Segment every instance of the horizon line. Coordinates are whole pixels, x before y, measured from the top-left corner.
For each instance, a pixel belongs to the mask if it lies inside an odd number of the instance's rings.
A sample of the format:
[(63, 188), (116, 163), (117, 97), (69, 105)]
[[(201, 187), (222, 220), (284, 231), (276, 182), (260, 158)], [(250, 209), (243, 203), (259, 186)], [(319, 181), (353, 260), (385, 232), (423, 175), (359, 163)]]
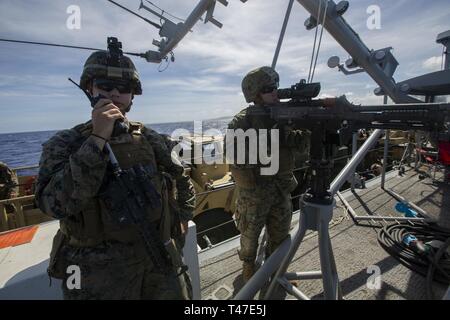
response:
[[(198, 120), (192, 120), (178, 121), (166, 122), (144, 123), (144, 125), (149, 125), (147, 126), (156, 125), (167, 124), (185, 122), (204, 121), (218, 120), (227, 118), (231, 118), (234, 116), (232, 115), (228, 116), (222, 116), (217, 118), (213, 118)], [(58, 131), (70, 129), (71, 128), (61, 128), (63, 129), (58, 129), (38, 130), (23, 131), (17, 132), (0, 132), (0, 135), (11, 134), (31, 133), (43, 132)]]

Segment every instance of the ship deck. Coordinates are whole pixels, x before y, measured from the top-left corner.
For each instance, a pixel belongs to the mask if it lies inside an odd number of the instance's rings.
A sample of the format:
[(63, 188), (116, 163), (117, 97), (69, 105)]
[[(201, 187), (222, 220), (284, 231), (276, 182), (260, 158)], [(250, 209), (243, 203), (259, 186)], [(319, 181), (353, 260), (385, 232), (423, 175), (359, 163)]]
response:
[[(426, 299), (426, 279), (402, 265), (379, 245), (377, 239), (377, 231), (386, 223), (368, 221), (357, 224), (351, 218), (341, 202), (337, 200), (332, 223), (330, 225), (330, 234), (342, 291), (344, 299), (382, 300), (405, 299)], [(52, 221), (40, 225), (31, 243), (0, 249), (0, 299), (61, 299), (60, 281), (55, 279), (50, 288), (46, 269), (48, 265), (48, 258), (53, 236), (58, 228), (58, 222)], [(243, 286), (241, 275), (241, 263), (238, 258), (239, 237), (236, 237), (199, 253), (197, 262), (195, 254), (186, 255), (187, 263), (195, 270), (199, 270), (199, 281), (193, 282), (197, 299), (231, 299)], [(390, 188), (418, 205), (427, 212), (431, 219), (438, 221), (441, 225), (450, 227), (450, 185), (442, 182), (442, 173), (438, 172), (436, 184), (429, 177), (420, 181), (418, 173), (411, 169), (400, 177), (395, 171), (386, 175), (386, 189)], [(367, 183), (367, 188), (359, 190), (354, 194), (349, 191), (342, 193), (358, 215), (368, 215), (399, 216), (394, 207), (397, 201), (380, 188), (379, 178)], [(319, 270), (318, 236), (316, 232), (308, 232), (287, 271), (304, 271)], [(322, 298), (322, 280), (307, 280), (299, 283), (299, 289), (313, 299)], [(381, 272), (381, 285), (379, 289), (371, 289), (366, 285), (369, 278), (368, 267), (377, 265)], [(435, 282), (434, 291), (437, 297), (442, 297), (448, 288)], [(276, 299), (293, 299), (290, 295), (279, 294)], [(298, 225), (298, 214), (295, 214), (292, 226)], [(195, 231), (189, 241), (195, 242)]]
[[(376, 239), (380, 226), (396, 222), (380, 222), (368, 221), (356, 223), (350, 216), (340, 200), (337, 197), (333, 220), (330, 225), (330, 235), (342, 291), (344, 299), (369, 300), (426, 299), (426, 279), (401, 264), (381, 247)], [(227, 243), (200, 253), (200, 274), (202, 299), (231, 299), (243, 286), (240, 263), (237, 254), (240, 239), (234, 239)], [(431, 219), (446, 227), (450, 227), (450, 185), (443, 182), (443, 173), (436, 173), (437, 182), (433, 182), (431, 178), (419, 179), (419, 174), (412, 169), (408, 169), (402, 177), (396, 172), (392, 172), (386, 176), (385, 188), (393, 190), (425, 210)], [(377, 177), (364, 189), (344, 192), (344, 197), (358, 215), (401, 216), (394, 208), (398, 201), (380, 188), (380, 181)], [(301, 244), (287, 271), (294, 272), (320, 270), (317, 232), (309, 231)], [(312, 299), (321, 299), (323, 291), (321, 280), (304, 280), (298, 283), (298, 288)], [(379, 266), (381, 273), (381, 286), (377, 289), (369, 289), (367, 282), (369, 277), (368, 266)], [(437, 297), (445, 296), (447, 287), (434, 282), (434, 292)], [(280, 294), (275, 298), (282, 299), (294, 299), (292, 295)], [(293, 220), (292, 227), (298, 222), (298, 214)]]

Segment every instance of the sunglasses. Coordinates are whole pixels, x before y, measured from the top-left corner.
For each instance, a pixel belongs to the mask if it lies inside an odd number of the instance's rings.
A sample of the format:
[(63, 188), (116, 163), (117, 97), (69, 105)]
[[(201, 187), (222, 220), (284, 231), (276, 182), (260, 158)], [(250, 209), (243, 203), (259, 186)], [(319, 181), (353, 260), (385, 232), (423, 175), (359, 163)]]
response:
[(118, 93), (125, 94), (132, 93), (133, 89), (133, 88), (130, 82), (126, 81), (117, 80), (101, 79), (96, 79), (92, 82), (98, 89), (109, 92), (113, 90), (115, 88), (120, 92)]
[(264, 94), (270, 93), (277, 89), (278, 87), (278, 85), (270, 85), (272, 86), (267, 86), (262, 88), (261, 93)]

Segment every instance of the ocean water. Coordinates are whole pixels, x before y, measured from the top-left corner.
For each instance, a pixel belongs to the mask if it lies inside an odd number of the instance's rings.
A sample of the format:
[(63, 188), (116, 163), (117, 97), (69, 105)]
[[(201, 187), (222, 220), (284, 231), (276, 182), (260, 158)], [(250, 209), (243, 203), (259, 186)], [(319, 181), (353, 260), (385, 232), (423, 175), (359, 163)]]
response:
[[(9, 167), (14, 168), (25, 166), (37, 165), (41, 156), (42, 144), (45, 142), (57, 132), (55, 129), (51, 131), (28, 132), (22, 133), (14, 133), (0, 134), (0, 161), (6, 163)], [(160, 133), (169, 135), (177, 129), (184, 129), (192, 133), (194, 130), (194, 122), (180, 122), (145, 125)], [(231, 118), (220, 118), (222, 119), (204, 120), (201, 124), (204, 133), (207, 129), (217, 129), (223, 132)], [(20, 175), (36, 174), (38, 169), (28, 169), (17, 172)]]

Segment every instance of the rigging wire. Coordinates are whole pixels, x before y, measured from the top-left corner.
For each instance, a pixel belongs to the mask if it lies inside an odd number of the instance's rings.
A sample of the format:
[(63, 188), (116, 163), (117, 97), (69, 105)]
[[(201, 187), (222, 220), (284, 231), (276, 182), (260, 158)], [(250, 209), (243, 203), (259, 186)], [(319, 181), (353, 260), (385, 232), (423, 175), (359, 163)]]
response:
[[(313, 63), (314, 59), (316, 44), (317, 40), (318, 28), (316, 25), (316, 29), (315, 32), (313, 48), (311, 58), (310, 66), (309, 70), (307, 83), (310, 83), (310, 80)], [(320, 17), (322, 1), (319, 2), (318, 17)]]
[(160, 63), (157, 70), (159, 71), (157, 72), (164, 72), (169, 66), (170, 62), (167, 58), (166, 56), (165, 60), (165, 64), (163, 67), (163, 62)]
[[(323, 33), (325, 21), (326, 21), (326, 16), (329, 2), (327, 2), (325, 8), (322, 21), (321, 24), (321, 32), (320, 34), (318, 46), (315, 60), (310, 81), (311, 83), (313, 80), (314, 76), (318, 58), (320, 50)], [(318, 17), (320, 17), (319, 15)]]
[(138, 14), (127, 8), (112, 0), (106, 0), (108, 1), (119, 7), (128, 12), (140, 18), (150, 24), (156, 28), (161, 29), (162, 27), (162, 26)]
[(169, 67), (170, 63), (174, 61), (175, 60), (174, 55), (174, 54), (171, 50), (170, 54), (171, 56), (170, 60), (166, 55), (165, 60), (166, 64), (165, 65), (162, 69), (163, 62), (162, 61), (158, 67), (158, 72), (163, 72)]
[(148, 0), (144, 0), (148, 3), (156, 8), (161, 11), (161, 15), (167, 14), (169, 16), (180, 21), (184, 22), (186, 20), (181, 18), (180, 18), (172, 14), (157, 6), (155, 4)]
[[(28, 41), (12, 39), (5, 39), (1, 38), (0, 41), (5, 42), (15, 43), (28, 44), (48, 46), (59, 47), (86, 50), (99, 51), (103, 51), (104, 49), (93, 48), (91, 47), (76, 46), (63, 44), (51, 43), (42, 42)], [(116, 2), (112, 0), (106, 0), (117, 6), (138, 17), (142, 19), (156, 28), (161, 29), (162, 26), (132, 11)], [(145, 58), (147, 56), (143, 53), (124, 52), (124, 54), (141, 57), (141, 58)]]
[[(0, 38), (0, 41), (7, 42), (25, 44), (41, 45), (46, 46), (62, 47), (67, 48), (80, 49), (85, 50), (100, 51), (105, 49), (101, 49), (89, 47), (76, 46), (61, 44), (49, 43), (41, 42), (27, 41), (10, 39), (6, 39)], [(139, 53), (124, 52), (124, 54), (136, 56), (143, 57), (143, 54)]]
[(271, 68), (275, 69), (278, 58), (282, 44), (284, 39), (285, 33), (289, 19), (291, 12), (294, 0), (289, 0), (288, 8), (287, 9), (283, 23), (280, 33), (279, 39), (277, 45), (272, 62)]

